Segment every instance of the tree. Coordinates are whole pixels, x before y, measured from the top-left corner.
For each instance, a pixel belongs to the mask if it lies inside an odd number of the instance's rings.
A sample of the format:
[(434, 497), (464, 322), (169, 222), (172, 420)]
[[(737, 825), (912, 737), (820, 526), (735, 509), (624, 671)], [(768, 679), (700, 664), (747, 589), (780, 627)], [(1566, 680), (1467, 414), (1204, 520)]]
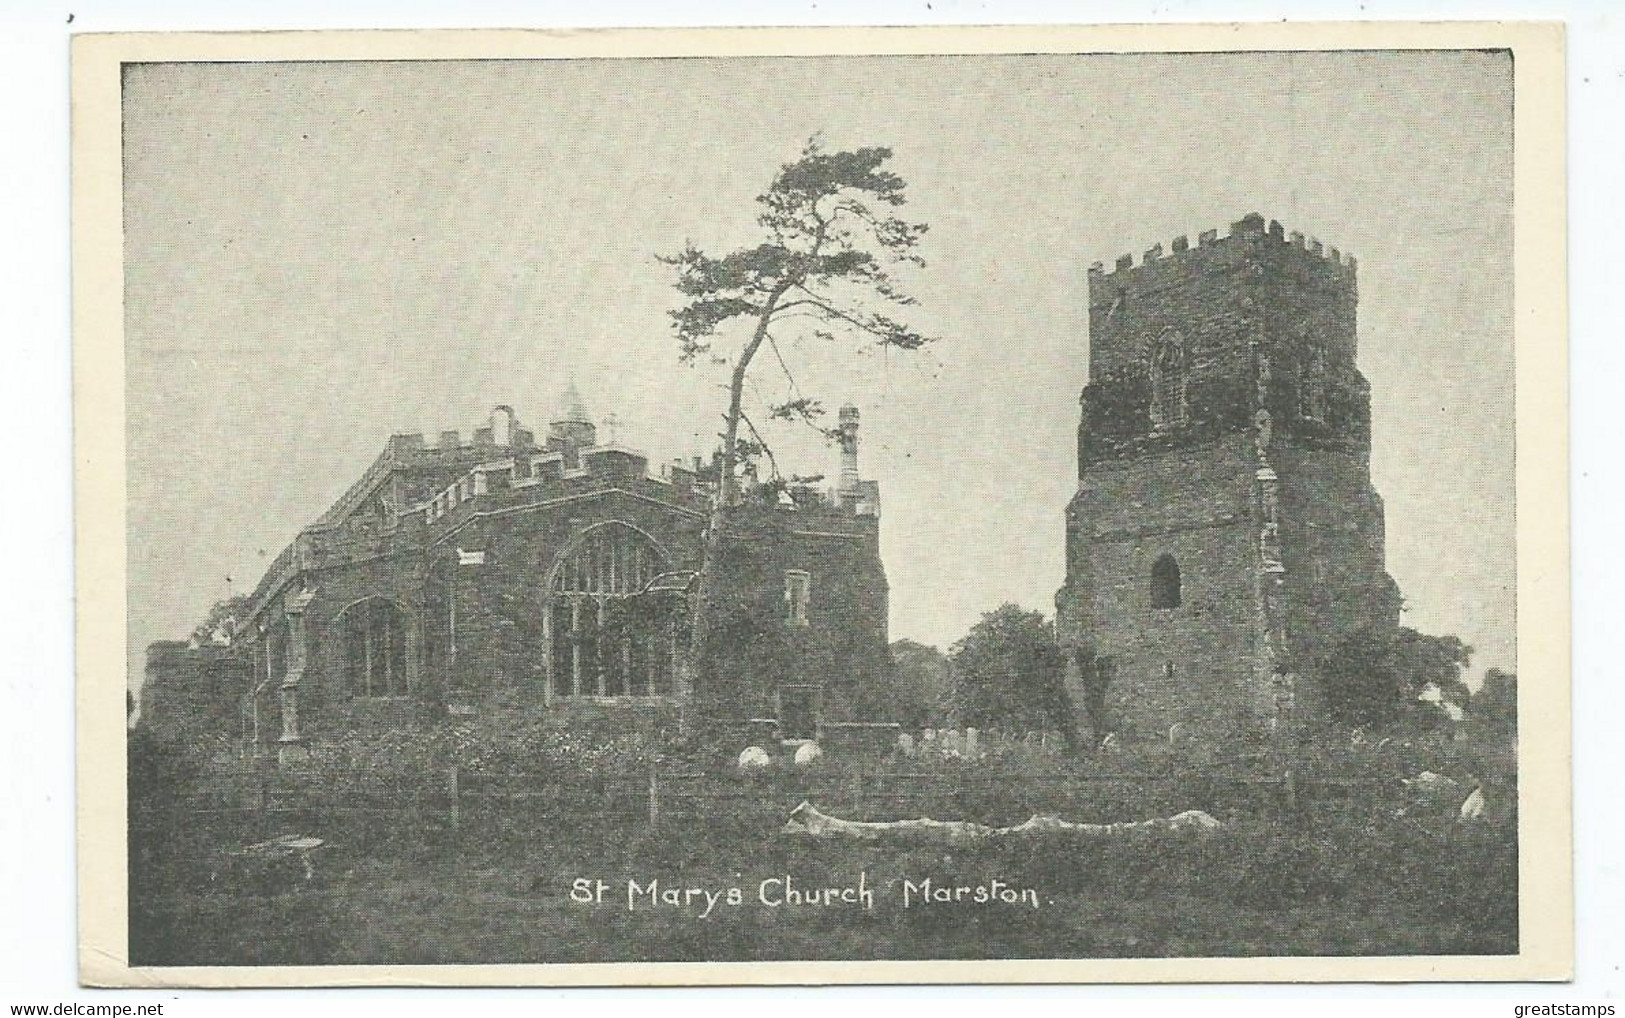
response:
[(201, 646), (211, 645), (221, 638), (229, 643), (234, 637), (237, 626), (245, 620), (249, 597), (240, 594), (216, 602), (211, 608), (205, 618), (193, 631), (192, 638)]
[(904, 639), (891, 643), (892, 678), (890, 685), (892, 708), (896, 720), (911, 729), (943, 724), (950, 708), (952, 695), (951, 670), (948, 657), (935, 647)]
[(1431, 636), (1406, 627), (1391, 629), (1373, 627), (1358, 631), (1338, 643), (1321, 661), (1322, 687), (1331, 715), (1339, 721), (1361, 724), (1380, 723), (1396, 719), (1406, 711), (1430, 685), (1438, 688), (1440, 701), (1462, 707), (1470, 693), (1461, 677), (1474, 649), (1454, 636)]
[(1517, 674), (1492, 667), (1486, 671), (1482, 686), (1469, 700), (1469, 712), (1496, 730), (1508, 733), (1515, 733), (1517, 724)]
[[(895, 287), (886, 267), (897, 264), (924, 265), (915, 248), (928, 227), (891, 214), (905, 202), (903, 179), (883, 167), (893, 152), (879, 147), (827, 153), (814, 138), (797, 161), (783, 165), (767, 190), (757, 198), (763, 241), (714, 258), (689, 243), (681, 253), (660, 259), (676, 269), (676, 287), (685, 302), (670, 313), (684, 364), (706, 357), (731, 367), (716, 494), (707, 529), (691, 631), (691, 656), (702, 695), (713, 666), (712, 641), (717, 626), (718, 562), (740, 494), (738, 471), (744, 461), (765, 450), (760, 434), (743, 411), (745, 386), (758, 352), (768, 346), (789, 384), (784, 400), (767, 408), (771, 418), (805, 422), (830, 436), (820, 424), (822, 403), (799, 392), (784, 354), (789, 341), (802, 338), (831, 341), (840, 333), (881, 349), (917, 350), (932, 340), (868, 303), (872, 300), (905, 307), (916, 302)], [(749, 441), (741, 436), (741, 423), (752, 432)]]
[(1008, 602), (986, 615), (951, 649), (955, 709), (963, 724), (1017, 729), (1058, 728), (1072, 737), (1072, 712), (1064, 684), (1066, 656), (1058, 644), (1052, 624), (1041, 612), (1028, 612)]
[(1395, 650), (1397, 664), (1408, 681), (1404, 688), (1407, 695), (1414, 696), (1427, 686), (1432, 685), (1438, 687), (1443, 702), (1463, 706), (1470, 697), (1470, 691), (1461, 676), (1470, 662), (1474, 649), (1455, 636), (1431, 636), (1406, 627), (1398, 629)]

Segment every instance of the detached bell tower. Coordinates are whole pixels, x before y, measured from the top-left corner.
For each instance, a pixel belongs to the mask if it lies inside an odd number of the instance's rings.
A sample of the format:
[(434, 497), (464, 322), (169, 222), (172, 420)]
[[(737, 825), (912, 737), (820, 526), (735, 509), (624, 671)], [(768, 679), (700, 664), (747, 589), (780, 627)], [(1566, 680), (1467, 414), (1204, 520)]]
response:
[(1205, 231), (1193, 247), (1184, 236), (1148, 249), (1138, 265), (1126, 254), (1109, 273), (1098, 262), (1088, 270), (1090, 376), (1081, 396), (1077, 491), (1066, 509), (1066, 581), (1056, 597), (1058, 633), (1073, 657), (1073, 699), (1097, 731), (1133, 729), (1165, 733), (1175, 722), (1223, 733), (1272, 726), (1290, 711), (1319, 709), (1312, 675), (1333, 644), (1365, 626), (1398, 626), (1399, 595), (1385, 568), (1384, 505), (1371, 484), (1369, 386), (1356, 366), (1356, 261), (1252, 213), (1233, 224), (1227, 237)]

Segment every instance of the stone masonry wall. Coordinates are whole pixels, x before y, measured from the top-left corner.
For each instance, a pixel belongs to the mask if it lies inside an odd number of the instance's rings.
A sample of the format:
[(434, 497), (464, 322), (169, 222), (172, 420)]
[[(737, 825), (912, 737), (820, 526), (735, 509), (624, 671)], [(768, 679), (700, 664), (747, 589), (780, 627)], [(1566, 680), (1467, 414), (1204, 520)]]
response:
[[(1076, 581), (1063, 590), (1057, 604), (1062, 641), (1114, 660), (1115, 678), (1108, 692), (1108, 711), (1114, 727), (1137, 732), (1163, 731), (1174, 722), (1210, 727), (1235, 725), (1238, 715), (1252, 719), (1260, 705), (1256, 677), (1251, 668), (1257, 634), (1253, 578), (1256, 561), (1251, 493), (1252, 462), (1246, 438), (1237, 436), (1221, 443), (1111, 464), (1094, 470), (1071, 506), (1070, 574)], [(1152, 607), (1151, 567), (1163, 554), (1172, 554), (1180, 569), (1181, 605), (1171, 609)]]
[[(448, 578), (442, 584), (430, 583), (426, 611), (433, 649), (449, 644), (449, 597), (456, 597), (456, 658), (434, 652), (448, 689), (461, 690), (487, 702), (542, 704), (548, 699), (543, 621), (552, 566), (588, 528), (608, 520), (631, 525), (648, 535), (667, 553), (666, 570), (699, 570), (705, 518), (616, 489), (562, 505), (475, 519), (429, 549), (432, 576)], [(886, 591), (874, 520), (741, 508), (726, 568), (725, 586), (764, 617), (784, 617), (785, 571), (800, 569), (811, 574), (808, 635), (815, 637), (820, 652), (833, 662), (833, 680), (850, 688), (879, 679), (886, 659)], [(772, 715), (774, 681), (810, 681), (805, 676), (752, 674), (746, 682), (739, 676), (728, 695), (729, 709), (745, 716)], [(481, 564), (458, 565), (458, 550), (484, 552)]]
[[(823, 685), (823, 708), (826, 719), (849, 720), (886, 701), (881, 685), (888, 677), (887, 582), (878, 551), (878, 527), (875, 518), (749, 510), (740, 517), (741, 538), (733, 543), (726, 564), (726, 584), (738, 609), (767, 623), (766, 633), (739, 634), (725, 650), (725, 667), (720, 680), (729, 686), (720, 696), (750, 710), (739, 716), (775, 716), (774, 692), (779, 684)], [(809, 574), (807, 625), (799, 628), (790, 623), (785, 595), (785, 573), (795, 570)], [(751, 654), (753, 642), (763, 653)]]
[(316, 596), (304, 613), (309, 656), (306, 672), (300, 688), (301, 734), (307, 738), (335, 734), (354, 727), (367, 728), (394, 723), (413, 713), (411, 702), (364, 698), (345, 686), (344, 612), (366, 599), (380, 598), (396, 604), (405, 614), (407, 667), (414, 693), (422, 686), (422, 561), (413, 554), (398, 554), (364, 560), (320, 571), (311, 580)]
[(1339, 640), (1367, 626), (1394, 626), (1398, 625), (1399, 601), (1397, 588), (1385, 570), (1382, 502), (1369, 481), (1369, 470), (1358, 454), (1288, 448), (1278, 451), (1282, 488), (1282, 550), (1286, 574), (1290, 647), (1296, 670), (1307, 674)]
[[(592, 525), (612, 520), (634, 526), (652, 538), (667, 554), (667, 570), (698, 569), (703, 518), (659, 505), (618, 490), (606, 490), (594, 497), (475, 520), (431, 546), (427, 554), (452, 578), (452, 595), (456, 600), (456, 659), (444, 665), (447, 688), (470, 691), (478, 697), (540, 704), (546, 700), (543, 625), (548, 583), (555, 561)], [(430, 605), (429, 612), (437, 629), (447, 629), (451, 607), (443, 598)], [(484, 552), (482, 564), (459, 565), (458, 550)]]

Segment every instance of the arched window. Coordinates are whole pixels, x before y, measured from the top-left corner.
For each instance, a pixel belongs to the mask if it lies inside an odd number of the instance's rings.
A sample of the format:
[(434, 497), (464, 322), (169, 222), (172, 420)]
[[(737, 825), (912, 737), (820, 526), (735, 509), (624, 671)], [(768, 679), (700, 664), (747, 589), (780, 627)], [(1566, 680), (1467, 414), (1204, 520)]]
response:
[(547, 607), (551, 649), (548, 665), (553, 696), (654, 696), (670, 692), (673, 672), (673, 623), (668, 599), (637, 596), (666, 568), (666, 556), (650, 537), (627, 524), (609, 523), (592, 528), (560, 558), (552, 573)]
[(1151, 600), (1153, 608), (1162, 609), (1172, 609), (1181, 606), (1181, 577), (1179, 567), (1174, 557), (1169, 554), (1164, 554), (1157, 559), (1153, 565), (1151, 573)]
[(1158, 341), (1152, 352), (1150, 367), (1151, 394), (1150, 417), (1153, 428), (1171, 427), (1183, 423), (1186, 415), (1186, 364), (1184, 346), (1177, 336), (1167, 335)]
[(356, 697), (399, 697), (408, 695), (410, 688), (407, 654), (407, 615), (393, 602), (381, 596), (354, 603), (343, 611), (338, 620), (342, 643), (342, 668), (347, 689)]
[(1303, 357), (1299, 383), (1299, 413), (1302, 418), (1325, 421), (1327, 399), (1326, 358), (1324, 348), (1318, 344), (1312, 344)]

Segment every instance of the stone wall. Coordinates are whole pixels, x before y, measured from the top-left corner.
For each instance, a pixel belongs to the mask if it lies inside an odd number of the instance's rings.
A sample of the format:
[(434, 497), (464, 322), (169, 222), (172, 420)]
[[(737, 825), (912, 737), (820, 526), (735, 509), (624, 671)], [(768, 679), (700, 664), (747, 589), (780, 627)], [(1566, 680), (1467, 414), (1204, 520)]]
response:
[(139, 695), (139, 726), (163, 739), (185, 738), (213, 731), (235, 734), (239, 702), (249, 687), (251, 664), (238, 648), (211, 646), (193, 647), (182, 641), (158, 641), (148, 646), (144, 680)]
[[(776, 716), (775, 689), (780, 684), (824, 686), (823, 707), (826, 718), (848, 720), (885, 701), (882, 685), (889, 677), (888, 588), (878, 549), (878, 522), (871, 516), (746, 509), (737, 521), (740, 537), (732, 543), (725, 561), (724, 582), (729, 608), (767, 626), (738, 632), (720, 648), (725, 662), (719, 680), (729, 685), (717, 695), (740, 706), (742, 716)], [(793, 570), (809, 574), (805, 627), (789, 620), (785, 576)]]
[[(1086, 647), (1092, 655), (1112, 659), (1115, 676), (1106, 696), (1113, 727), (1136, 732), (1164, 732), (1173, 723), (1230, 729), (1240, 717), (1252, 722), (1262, 704), (1254, 665), (1258, 632), (1254, 591), (1256, 526), (1251, 504), (1252, 461), (1245, 438), (1234, 437), (1220, 443), (1113, 463), (1093, 470), (1069, 510), (1069, 582), (1058, 599), (1059, 630), (1063, 644)], [(1171, 555), (1180, 570), (1180, 605), (1161, 609), (1152, 603), (1152, 568), (1162, 555)]]
[(1370, 482), (1368, 468), (1358, 454), (1286, 447), (1279, 452), (1282, 498), (1281, 536), (1289, 610), (1288, 627), (1295, 670), (1308, 674), (1339, 640), (1365, 627), (1397, 627), (1399, 619), (1399, 592), (1385, 570), (1383, 506)]
[[(699, 570), (705, 517), (686, 505), (660, 501), (632, 487), (580, 487), (566, 498), (469, 513), (415, 550), (400, 540), (371, 555), (325, 555), (326, 568), (310, 569), (294, 587), (314, 593), (303, 609), (306, 667), (300, 686), (301, 734), (307, 738), (330, 737), (351, 729), (403, 726), (455, 702), (492, 710), (510, 707), (550, 708), (588, 721), (619, 708), (558, 699), (549, 688), (545, 618), (553, 570), (585, 534), (604, 524), (632, 527), (662, 552), (659, 571)], [(823, 512), (741, 507), (723, 579), (733, 603), (775, 621), (798, 664), (766, 666), (746, 652), (765, 645), (759, 636), (727, 650), (739, 665), (726, 674), (725, 709), (741, 716), (773, 716), (778, 682), (826, 684), (831, 716), (851, 716), (858, 691), (885, 679), (887, 593), (875, 519), (833, 509)], [(345, 686), (346, 612), (374, 599), (389, 601), (404, 614), (410, 697), (366, 697)], [(257, 681), (268, 682), (265, 707), (271, 710), (290, 658), (277, 628), (287, 596), (266, 603), (258, 621), (271, 626), (271, 654), (253, 651)], [(805, 628), (786, 625), (785, 572), (808, 572), (811, 586)], [(420, 523), (404, 532), (431, 535)]]
[[(605, 489), (567, 502), (476, 519), (438, 539), (426, 552), (440, 575), (452, 577), (450, 593), (439, 591), (427, 610), (435, 631), (449, 633), (454, 598), (456, 618), (456, 657), (444, 667), (446, 686), (481, 698), (540, 704), (548, 700), (542, 622), (546, 608), (547, 586), (556, 562), (587, 529), (612, 520), (644, 532), (666, 554), (666, 570), (698, 569), (704, 517), (616, 489)], [(458, 551), (479, 553), (482, 562), (463, 564)]]
[[(1078, 441), (1080, 477), (1089, 464), (1116, 457), (1145, 455), (1254, 428), (1259, 407), (1270, 409), (1278, 433), (1334, 445), (1369, 443), (1368, 388), (1354, 365), (1357, 291), (1354, 260), (1285, 232), (1279, 224), (1253, 214), (1235, 223), (1225, 238), (1212, 231), (1194, 248), (1178, 238), (1167, 256), (1158, 244), (1137, 266), (1125, 255), (1114, 272), (1091, 266), (1088, 279), (1090, 323), (1089, 382), (1082, 394)], [(1156, 345), (1172, 338), (1183, 346), (1186, 378), (1183, 419), (1177, 426), (1154, 430), (1150, 419), (1152, 354)], [(1325, 356), (1327, 410), (1314, 420), (1300, 415), (1300, 390), (1311, 347), (1321, 347)]]

